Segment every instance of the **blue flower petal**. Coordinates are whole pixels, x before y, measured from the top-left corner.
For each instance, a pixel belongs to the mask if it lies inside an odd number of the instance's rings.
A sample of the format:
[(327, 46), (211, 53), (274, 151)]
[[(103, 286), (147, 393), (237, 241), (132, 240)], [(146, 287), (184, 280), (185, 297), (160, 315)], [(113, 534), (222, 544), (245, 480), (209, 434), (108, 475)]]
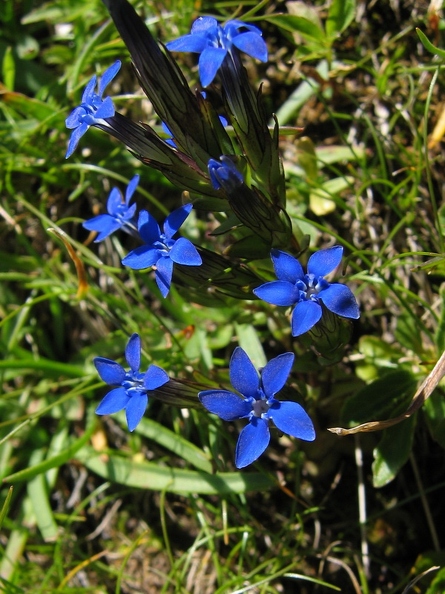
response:
[(173, 269), (173, 261), (168, 257), (161, 257), (156, 264), (155, 279), (159, 289), (163, 297), (165, 298), (169, 292), (171, 284), (172, 275)]
[(231, 193), (237, 191), (240, 186), (244, 183), (244, 177), (238, 170), (232, 160), (227, 155), (222, 155), (219, 161), (211, 158), (208, 162), (208, 170), (212, 186), (217, 190), (222, 187), (227, 193)]
[(94, 241), (97, 242), (103, 241), (108, 236), (121, 227), (121, 223), (111, 216), (107, 214), (101, 214), (89, 220), (85, 221), (82, 225), (86, 230), (99, 232)]
[(98, 120), (107, 118), (111, 117), (115, 115), (115, 108), (111, 97), (106, 97), (98, 108), (94, 115), (94, 119)]
[(271, 257), (274, 267), (274, 269), (278, 279), (282, 281), (287, 281), (294, 284), (299, 280), (304, 280), (304, 271), (299, 261), (289, 254), (285, 252), (275, 249), (271, 249)]
[(179, 229), (189, 215), (194, 205), (190, 203), (179, 208), (174, 211), (166, 218), (163, 226), (163, 230), (166, 238), (171, 239)]
[(303, 301), (298, 303), (294, 309), (292, 316), (292, 336), (298, 336), (310, 330), (320, 319), (322, 315), (322, 309), (320, 305), (314, 301)]
[(135, 332), (130, 338), (126, 346), (125, 352), (125, 356), (128, 364), (133, 372), (137, 372), (140, 368), (141, 350), (141, 341), (140, 336)]
[(271, 281), (260, 286), (253, 290), (253, 293), (259, 298), (269, 303), (280, 306), (291, 306), (299, 300), (299, 291), (295, 286), (295, 285), (287, 281)]
[(246, 397), (258, 398), (259, 378), (258, 374), (253, 364), (245, 351), (240, 347), (236, 347), (232, 355), (229, 366), (230, 380), (234, 388), (239, 392)]
[(232, 43), (240, 50), (254, 58), (266, 63), (268, 59), (268, 50), (265, 41), (257, 33), (251, 32), (246, 32), (238, 35), (232, 39)]
[(129, 183), (126, 190), (125, 198), (125, 202), (127, 206), (128, 206), (132, 196), (134, 193), (139, 183), (140, 177), (139, 175), (135, 175)]
[(271, 398), (282, 389), (286, 382), (290, 373), (294, 359), (294, 353), (284, 353), (269, 361), (263, 369), (261, 373), (261, 380), (264, 392), (267, 398)]
[(70, 157), (76, 149), (80, 139), (87, 131), (90, 126), (86, 123), (82, 123), (76, 128), (75, 128), (71, 134), (65, 156), (66, 159)]
[(198, 65), (199, 67), (199, 74), (202, 87), (205, 87), (211, 84), (215, 77), (217, 72), (225, 58), (228, 50), (217, 47), (207, 47), (201, 52)]
[(148, 397), (146, 393), (139, 392), (132, 395), (126, 407), (126, 416), (128, 428), (131, 432), (135, 429), (140, 422), (144, 414), (147, 407), (148, 401)]
[(207, 390), (199, 393), (198, 398), (207, 410), (217, 415), (222, 419), (226, 421), (230, 421), (241, 418), (248, 417), (252, 410), (252, 407), (249, 401), (241, 399), (239, 396), (229, 391), (223, 390)]
[(98, 93), (101, 98), (107, 85), (111, 82), (118, 72), (121, 66), (121, 62), (118, 60), (108, 68), (103, 74), (100, 80), (98, 89)]
[(169, 255), (172, 261), (179, 264), (193, 266), (198, 266), (202, 264), (202, 260), (196, 248), (188, 239), (181, 237), (175, 243), (171, 249)]
[(208, 45), (208, 41), (203, 37), (196, 35), (192, 34), (188, 34), (181, 37), (177, 39), (167, 43), (166, 46), (169, 51), (180, 52), (184, 52), (201, 53)]
[(119, 215), (121, 220), (125, 222), (126, 221), (131, 221), (134, 217), (137, 208), (137, 204), (134, 204), (128, 208), (124, 213)]
[(78, 127), (79, 125), (79, 118), (84, 115), (85, 115), (85, 109), (81, 106), (77, 106), (70, 114), (65, 120), (65, 124), (68, 129), (73, 129)]
[(146, 210), (142, 210), (139, 215), (138, 224), (138, 230), (142, 240), (147, 244), (151, 245), (160, 240), (160, 229), (158, 224), (155, 218)]
[(288, 401), (282, 402), (275, 401), (269, 410), (268, 415), (273, 421), (276, 427), (282, 432), (294, 437), (307, 441), (313, 441), (315, 438), (315, 430), (311, 419), (302, 406), (297, 403)]
[(93, 362), (102, 380), (109, 385), (117, 385), (121, 384), (125, 377), (126, 373), (124, 369), (121, 365), (116, 362), (106, 358), (100, 357), (96, 357)]
[(235, 464), (237, 468), (242, 468), (252, 463), (264, 452), (268, 445), (270, 440), (270, 433), (267, 421), (259, 417), (252, 417), (250, 422), (241, 432), (237, 443), (235, 455)]
[(213, 17), (203, 16), (197, 18), (194, 22), (191, 29), (191, 33), (194, 35), (200, 36), (204, 38), (210, 38), (216, 36), (218, 31), (218, 21)]
[(130, 398), (127, 394), (126, 390), (122, 387), (118, 387), (107, 394), (102, 400), (98, 406), (95, 412), (99, 415), (104, 415), (113, 414), (125, 408)]
[(337, 283), (329, 284), (329, 287), (319, 292), (318, 297), (330, 311), (340, 316), (354, 319), (358, 319), (360, 315), (359, 307), (355, 298), (351, 290), (347, 286)]
[(157, 248), (153, 248), (149, 246), (141, 246), (130, 252), (127, 256), (123, 258), (122, 263), (124, 265), (137, 270), (148, 268), (156, 264), (160, 258), (160, 252)]
[(107, 200), (107, 210), (110, 215), (115, 216), (119, 213), (119, 208), (123, 204), (122, 195), (118, 188), (113, 188), (111, 191)]
[(83, 93), (82, 96), (82, 103), (87, 103), (89, 104), (94, 97), (95, 93), (94, 92), (96, 85), (97, 80), (97, 76), (95, 74), (90, 80), (85, 88)]
[(315, 277), (323, 277), (335, 270), (340, 264), (343, 254), (343, 246), (333, 246), (333, 247), (316, 252), (309, 258), (307, 268), (309, 274), (314, 274)]
[(166, 372), (161, 368), (155, 365), (151, 365), (148, 369), (145, 375), (144, 380), (144, 387), (148, 390), (154, 390), (158, 388), (168, 382), (170, 378)]

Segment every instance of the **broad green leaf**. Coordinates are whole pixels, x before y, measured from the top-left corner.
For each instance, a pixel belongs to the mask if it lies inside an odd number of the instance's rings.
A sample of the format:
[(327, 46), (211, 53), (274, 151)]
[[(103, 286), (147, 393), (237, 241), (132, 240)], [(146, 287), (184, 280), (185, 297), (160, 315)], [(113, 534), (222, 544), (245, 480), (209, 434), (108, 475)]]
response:
[(355, 161), (364, 157), (365, 155), (365, 149), (362, 147), (354, 147), (353, 149), (347, 146), (336, 145), (320, 146), (316, 148), (316, 156), (318, 161), (322, 164), (328, 164), (337, 163), (343, 161)]
[(423, 405), (423, 412), (425, 416), (426, 422), (432, 438), (444, 448), (445, 448), (445, 400), (443, 391), (440, 388), (435, 390)]
[(364, 359), (356, 363), (356, 375), (368, 383), (378, 378), (381, 369), (399, 369), (399, 360), (402, 355), (400, 348), (398, 349), (377, 336), (366, 335), (359, 338), (359, 352), (364, 355)]
[(292, 33), (297, 33), (306, 39), (318, 42), (323, 49), (326, 43), (326, 36), (322, 27), (305, 17), (288, 14), (275, 14), (265, 17), (265, 20), (283, 29)]
[(318, 178), (318, 166), (315, 145), (309, 137), (302, 137), (296, 141), (298, 159), (298, 163), (302, 168), (307, 178), (313, 183)]
[(398, 472), (408, 459), (412, 446), (415, 424), (416, 414), (404, 421), (385, 430), (381, 440), (374, 452), (374, 461), (372, 466), (373, 474), (373, 485), (377, 488), (384, 486), (393, 480)]
[(442, 304), (439, 322), (437, 325), (435, 336), (437, 348), (440, 353), (445, 349), (445, 291), (442, 284), (440, 291), (439, 292)]
[(256, 329), (250, 324), (235, 324), (236, 331), (238, 338), (239, 344), (246, 352), (256, 368), (261, 368), (266, 365), (267, 361), (261, 342), (259, 339)]
[(35, 58), (39, 53), (40, 48), (38, 43), (36, 39), (29, 35), (23, 35), (19, 37), (18, 42), (16, 46), (17, 55), (23, 60), (31, 60)]
[(150, 462), (135, 462), (130, 459), (117, 455), (113, 451), (99, 453), (90, 447), (84, 447), (75, 455), (76, 459), (85, 465), (88, 469), (109, 481), (130, 487), (179, 493), (214, 494), (222, 495), (230, 493), (243, 493), (251, 491), (263, 491), (271, 488), (274, 484), (273, 480), (266, 475), (254, 472), (210, 473), (173, 468)]
[(347, 28), (354, 18), (355, 12), (355, 0), (332, 0), (328, 11), (328, 15), (326, 23), (326, 32), (329, 37), (333, 39), (342, 33)]
[(437, 573), (434, 578), (429, 587), (425, 592), (425, 594), (443, 594), (445, 591), (445, 567), (442, 567)]
[[(378, 420), (385, 420), (401, 413), (409, 404), (415, 392), (417, 386), (417, 382), (410, 372), (403, 370), (398, 370), (387, 373), (380, 378), (368, 385), (346, 401), (341, 414), (342, 423), (351, 426), (366, 422)], [(394, 412), (400, 408), (398, 413)]]
[(313, 190), (310, 194), (310, 208), (315, 215), (319, 216), (323, 216), (334, 211), (336, 207), (336, 204), (333, 197), (351, 186), (355, 179), (347, 175), (347, 177), (339, 177), (325, 181), (320, 187)]
[[(438, 551), (432, 550), (427, 550), (418, 556), (410, 573), (412, 575), (416, 575), (416, 578), (408, 584), (407, 588), (411, 587), (409, 591), (414, 593), (415, 590), (412, 587), (419, 579), (422, 579), (421, 589), (424, 594), (442, 594), (445, 590), (445, 552), (442, 550)], [(405, 589), (406, 593), (409, 590)], [(420, 588), (417, 590), (420, 592)]]
[(439, 56), (440, 58), (445, 59), (445, 50), (439, 48), (431, 43), (425, 34), (418, 28), (416, 28), (416, 31), (419, 38), (421, 42), (427, 50), (431, 53)]

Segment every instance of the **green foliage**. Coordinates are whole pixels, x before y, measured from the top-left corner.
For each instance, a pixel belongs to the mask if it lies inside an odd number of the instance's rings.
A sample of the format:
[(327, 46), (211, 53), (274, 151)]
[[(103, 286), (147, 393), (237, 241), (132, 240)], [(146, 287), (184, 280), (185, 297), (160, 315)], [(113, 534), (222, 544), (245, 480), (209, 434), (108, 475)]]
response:
[[(382, 432), (361, 435), (359, 448), (363, 455), (367, 516), (359, 518), (356, 497), (359, 487), (351, 437), (331, 436), (325, 429), (393, 418), (404, 412), (444, 349), (444, 208), (439, 197), (443, 183), (443, 156), (429, 136), (439, 118), (445, 83), (435, 74), (445, 54), (440, 30), (415, 10), (398, 21), (387, 2), (363, 8), (362, 22), (357, 22), (355, 1), (288, 2), (271, 11), (266, 3), (243, 2), (237, 15), (262, 27), (272, 55), (267, 67), (246, 61), (252, 84), (268, 78), (267, 103), (281, 125), (280, 142), (286, 174), (286, 207), (303, 262), (308, 247), (340, 243), (347, 254), (342, 271), (358, 296), (363, 314), (357, 325), (325, 330), (309, 341), (291, 339), (287, 309), (236, 298), (253, 275), (273, 279), (269, 257), (223, 213), (214, 218), (199, 212), (184, 228), (184, 235), (214, 250), (236, 257), (257, 255), (240, 286), (233, 271), (225, 268), (219, 295), (205, 294), (181, 278), (168, 300), (158, 301), (152, 276), (122, 270), (120, 260), (133, 246), (130, 238), (116, 236), (99, 245), (90, 242), (80, 223), (102, 209), (112, 186), (124, 187), (136, 172), (142, 177), (135, 199), (161, 219), (181, 202), (181, 192), (103, 133), (91, 128), (71, 162), (63, 160), (68, 136), (63, 122), (79, 99), (86, 82), (118, 58), (125, 63), (113, 89), (118, 107), (135, 119), (160, 126), (140, 92), (125, 50), (102, 2), (61, 0), (41, 4), (4, 2), (0, 7), (0, 18), (4, 23), (0, 41), (0, 373), (3, 389), (0, 398), (0, 527), (0, 586), (6, 593), (123, 592), (131, 590), (167, 592), (312, 592), (315, 584), (324, 591), (402, 592), (412, 578), (444, 561), (442, 551), (431, 551), (431, 543), (442, 543), (443, 490), (442, 461), (445, 444), (445, 407), (441, 383), (416, 415)], [(234, 346), (241, 344), (258, 367), (286, 349), (296, 352), (296, 366), (282, 396), (307, 405), (317, 425), (317, 441), (302, 447), (274, 431), (269, 452), (253, 469), (234, 473), (233, 451), (240, 428), (193, 409), (180, 410), (152, 399), (146, 417), (131, 435), (121, 415), (99, 421), (93, 412), (105, 391), (91, 362), (97, 354), (120, 360), (129, 334), (141, 333), (144, 365), (155, 362), (190, 387), (229, 386), (228, 361)], [(133, 5), (163, 42), (185, 33), (198, 13), (232, 18), (235, 4), (174, 0)], [(417, 585), (429, 594), (443, 592), (444, 570), (423, 575)], [(194, 87), (196, 76), (194, 57), (179, 62)], [(421, 480), (412, 475), (413, 458), (418, 462)], [(365, 540), (371, 556), (361, 556)]]

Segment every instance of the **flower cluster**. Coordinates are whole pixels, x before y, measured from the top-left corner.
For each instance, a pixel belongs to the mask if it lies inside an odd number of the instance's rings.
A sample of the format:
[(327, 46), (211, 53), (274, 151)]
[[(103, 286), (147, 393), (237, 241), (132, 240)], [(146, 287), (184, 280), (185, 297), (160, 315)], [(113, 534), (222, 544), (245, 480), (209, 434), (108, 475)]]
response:
[(172, 239), (192, 210), (192, 204), (187, 204), (172, 212), (165, 220), (162, 233), (155, 219), (146, 211), (141, 211), (138, 222), (138, 230), (144, 245), (130, 252), (121, 262), (125, 265), (136, 270), (155, 267), (155, 274), (156, 282), (163, 297), (166, 297), (170, 289), (174, 263), (190, 266), (198, 266), (202, 264), (202, 260), (195, 246), (187, 239), (182, 237), (176, 240)]
[(294, 306), (292, 317), (292, 336), (298, 336), (307, 332), (321, 319), (323, 313), (322, 304), (330, 311), (340, 316), (353, 319), (358, 319), (360, 315), (358, 305), (352, 292), (347, 286), (336, 283), (330, 283), (324, 278), (337, 269), (342, 259), (343, 249), (340, 245), (314, 253), (309, 259), (306, 274), (299, 261), (290, 255), (280, 250), (272, 250), (271, 257), (278, 280), (266, 283), (257, 288), (253, 291), (256, 296), (269, 303), (280, 306)]
[[(110, 97), (104, 97), (105, 90), (121, 67), (119, 60), (107, 69), (99, 80), (94, 76), (86, 86), (80, 103), (67, 118), (66, 125), (71, 132), (66, 157), (73, 154), (81, 138), (91, 126), (106, 132), (123, 143), (141, 162), (158, 170), (186, 196), (185, 204), (177, 205), (160, 226), (156, 217), (132, 201), (141, 177), (137, 174), (130, 180), (124, 196), (118, 188), (113, 188), (106, 203), (106, 212), (84, 222), (84, 228), (97, 234), (95, 242), (102, 241), (118, 230), (128, 232), (139, 244), (122, 258), (122, 265), (145, 274), (151, 268), (162, 298), (168, 298), (173, 283), (185, 298), (202, 305), (216, 307), (238, 300), (251, 301), (257, 299), (269, 304), (291, 308), (291, 333), (293, 337), (311, 336), (316, 326), (326, 331), (326, 315), (352, 320), (359, 318), (359, 309), (352, 291), (345, 285), (330, 280), (342, 261), (343, 248), (339, 245), (313, 252), (307, 262), (307, 272), (290, 252), (301, 253), (286, 207), (285, 178), (279, 151), (279, 132), (278, 121), (271, 129), (261, 93), (251, 88), (240, 56), (241, 52), (261, 62), (267, 62), (267, 46), (258, 27), (233, 19), (221, 25), (213, 17), (199, 17), (189, 33), (161, 48), (127, 0), (106, 1), (111, 16), (129, 51), (142, 88), (152, 104), (162, 125), (162, 134), (143, 122), (135, 122), (116, 110)], [(241, 469), (256, 461), (268, 446), (275, 429), (294, 438), (309, 442), (315, 439), (314, 425), (303, 407), (295, 401), (277, 398), (292, 372), (295, 354), (285, 352), (271, 359), (258, 374), (245, 349), (236, 346), (230, 359), (229, 374), (233, 389), (196, 389), (194, 396), (158, 366), (152, 364), (141, 373), (141, 338), (133, 333), (124, 350), (129, 370), (111, 359), (96, 356), (94, 363), (101, 379), (114, 388), (105, 395), (96, 410), (98, 415), (109, 415), (125, 409), (129, 431), (134, 431), (145, 413), (150, 395), (181, 406), (199, 406), (227, 421), (247, 420), (236, 445), (235, 466)], [(211, 230), (214, 236), (226, 235), (224, 250), (210, 250), (207, 238), (204, 246), (177, 234), (195, 206), (198, 217), (221, 225)], [(190, 52), (199, 54), (198, 69), (202, 87), (212, 87), (208, 92), (191, 91), (171, 52)], [(277, 280), (266, 281), (258, 271), (270, 265), (270, 255)], [(263, 260), (263, 266), (251, 265), (253, 260)]]
[(135, 333), (130, 338), (126, 346), (125, 355), (130, 370), (126, 371), (118, 362), (98, 356), (94, 360), (94, 364), (102, 380), (107, 384), (116, 387), (105, 395), (96, 410), (97, 415), (109, 415), (125, 409), (129, 431), (133, 431), (141, 421), (148, 404), (148, 393), (163, 385), (169, 381), (169, 377), (165, 371), (155, 365), (150, 365), (145, 373), (140, 372), (141, 343), (139, 335)]
[(268, 53), (267, 46), (262, 37), (261, 31), (256, 26), (233, 20), (228, 22), (223, 26), (218, 25), (217, 20), (211, 17), (199, 17), (194, 23), (191, 29), (191, 33), (168, 43), (167, 47), (170, 51), (181, 52), (192, 52), (200, 54), (199, 63), (199, 73), (202, 86), (206, 87), (210, 85), (224, 62), (233, 52), (233, 47), (263, 62), (267, 61)]
[(285, 353), (269, 361), (259, 376), (247, 354), (241, 347), (236, 347), (230, 362), (230, 379), (233, 386), (242, 397), (228, 390), (207, 390), (199, 393), (199, 398), (206, 409), (227, 421), (246, 418), (249, 424), (241, 431), (236, 448), (235, 463), (238, 468), (242, 468), (254, 462), (266, 449), (270, 440), (270, 421), (280, 430), (292, 436), (307, 441), (313, 441), (315, 437), (314, 425), (308, 415), (298, 403), (289, 401), (280, 401), (275, 398), (276, 393), (282, 389), (290, 373), (294, 359), (294, 353)]
[(89, 127), (97, 124), (111, 117), (115, 114), (115, 110), (113, 102), (110, 97), (102, 98), (105, 89), (114, 78), (118, 72), (121, 66), (121, 61), (116, 61), (113, 65), (108, 68), (104, 73), (98, 84), (98, 93), (95, 93), (97, 79), (94, 75), (83, 92), (81, 104), (73, 110), (66, 120), (66, 128), (73, 130), (71, 135), (66, 154), (66, 158), (70, 157), (76, 149), (80, 139), (87, 131)]
[(130, 202), (139, 182), (139, 175), (135, 175), (130, 182), (125, 193), (125, 200), (123, 199), (122, 194), (118, 188), (113, 188), (107, 200), (107, 214), (101, 214), (88, 220), (83, 223), (83, 227), (88, 230), (98, 232), (94, 241), (98, 242), (102, 241), (111, 234), (120, 229), (125, 230), (131, 233), (134, 232), (135, 226), (136, 203), (130, 206)]

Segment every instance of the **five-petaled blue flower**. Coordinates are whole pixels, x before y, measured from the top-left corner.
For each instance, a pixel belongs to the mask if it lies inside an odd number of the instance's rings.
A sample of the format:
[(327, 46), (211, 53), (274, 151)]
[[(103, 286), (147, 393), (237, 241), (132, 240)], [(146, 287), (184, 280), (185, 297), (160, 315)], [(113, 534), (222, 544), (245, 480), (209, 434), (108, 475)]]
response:
[(198, 396), (204, 407), (224, 420), (230, 421), (243, 418), (248, 419), (249, 423), (241, 432), (236, 446), (235, 463), (238, 469), (253, 463), (266, 449), (270, 440), (270, 420), (281, 432), (306, 441), (313, 441), (315, 437), (314, 426), (309, 416), (299, 404), (291, 401), (280, 401), (275, 398), (275, 394), (282, 389), (289, 375), (294, 359), (294, 353), (285, 353), (269, 361), (262, 370), (260, 377), (248, 356), (241, 347), (237, 347), (232, 356), (229, 369), (231, 384), (242, 396), (228, 390), (208, 390), (200, 392)]
[(241, 185), (244, 181), (243, 175), (238, 170), (230, 157), (224, 155), (221, 156), (219, 161), (211, 158), (208, 163), (208, 168), (211, 184), (217, 190), (222, 188), (229, 193), (232, 192)]
[(343, 251), (342, 246), (334, 246), (327, 249), (316, 252), (309, 258), (306, 275), (298, 260), (286, 253), (276, 249), (271, 250), (271, 257), (278, 280), (266, 283), (253, 290), (254, 294), (261, 299), (272, 304), (282, 306), (290, 306), (295, 305), (292, 316), (292, 336), (298, 336), (310, 330), (321, 319), (323, 311), (320, 302), (330, 311), (342, 317), (356, 319), (360, 317), (359, 307), (352, 292), (347, 286), (336, 283), (329, 283), (324, 277), (335, 270), (341, 262)]
[(136, 204), (130, 206), (129, 203), (136, 188), (139, 182), (139, 175), (135, 175), (126, 189), (125, 202), (119, 188), (113, 188), (107, 200), (107, 208), (108, 214), (101, 214), (88, 220), (83, 223), (83, 227), (88, 230), (99, 232), (94, 241), (98, 242), (102, 241), (107, 237), (120, 228), (127, 229), (131, 232), (133, 227), (135, 228), (135, 223), (134, 219), (136, 211)]
[(191, 266), (198, 266), (202, 264), (202, 259), (194, 245), (188, 239), (181, 237), (175, 241), (173, 237), (186, 219), (192, 209), (192, 204), (187, 204), (172, 212), (165, 220), (162, 234), (156, 220), (146, 211), (140, 211), (138, 223), (138, 232), (145, 244), (129, 253), (122, 261), (124, 265), (134, 269), (143, 269), (155, 266), (155, 278), (162, 295), (166, 297), (170, 289), (174, 263)]
[(169, 381), (169, 375), (162, 369), (155, 365), (150, 365), (145, 373), (139, 372), (140, 364), (141, 343), (139, 335), (135, 333), (130, 337), (125, 350), (125, 356), (131, 370), (126, 371), (118, 362), (97, 356), (94, 360), (94, 364), (102, 380), (109, 385), (119, 386), (107, 393), (95, 411), (99, 415), (106, 415), (115, 413), (125, 409), (127, 422), (129, 430), (133, 431), (140, 422), (148, 404), (148, 391), (154, 390)]
[(262, 37), (261, 31), (255, 26), (236, 20), (229, 21), (223, 26), (218, 25), (216, 19), (209, 17), (199, 17), (192, 26), (191, 33), (166, 44), (169, 51), (200, 53), (199, 64), (199, 74), (202, 86), (205, 87), (211, 84), (228, 53), (232, 50), (232, 45), (245, 53), (263, 62), (267, 61), (268, 53), (266, 44)]
[(107, 118), (114, 116), (115, 110), (111, 97), (102, 98), (104, 92), (106, 87), (116, 75), (119, 70), (121, 65), (121, 61), (117, 61), (105, 71), (98, 84), (98, 93), (95, 93), (96, 83), (96, 75), (94, 75), (83, 92), (81, 104), (73, 110), (66, 120), (66, 127), (73, 130), (69, 142), (65, 158), (69, 158), (76, 148), (80, 139), (86, 132), (90, 126)]

